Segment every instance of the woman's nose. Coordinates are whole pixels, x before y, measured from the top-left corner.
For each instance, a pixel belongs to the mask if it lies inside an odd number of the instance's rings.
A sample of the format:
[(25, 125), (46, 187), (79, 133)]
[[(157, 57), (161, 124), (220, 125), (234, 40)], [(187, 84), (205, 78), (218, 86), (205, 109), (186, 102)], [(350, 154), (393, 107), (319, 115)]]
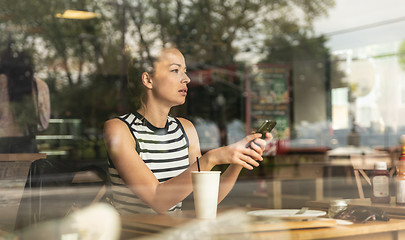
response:
[(191, 80), (185, 72), (183, 78), (182, 82), (186, 83), (187, 84), (191, 82)]

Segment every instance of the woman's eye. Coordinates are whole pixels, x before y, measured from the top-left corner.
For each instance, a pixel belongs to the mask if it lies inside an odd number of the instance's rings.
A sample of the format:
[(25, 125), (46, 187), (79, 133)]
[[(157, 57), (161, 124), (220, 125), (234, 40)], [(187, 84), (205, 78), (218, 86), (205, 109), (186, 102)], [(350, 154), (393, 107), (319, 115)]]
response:
[(171, 70), (171, 72), (178, 73), (179, 70), (178, 69), (175, 69)]

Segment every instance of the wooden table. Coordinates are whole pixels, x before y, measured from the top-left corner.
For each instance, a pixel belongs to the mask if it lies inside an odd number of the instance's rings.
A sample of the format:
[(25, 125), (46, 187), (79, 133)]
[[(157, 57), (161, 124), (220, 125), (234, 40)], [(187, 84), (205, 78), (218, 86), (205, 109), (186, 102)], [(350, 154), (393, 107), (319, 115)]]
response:
[[(379, 204), (371, 203), (371, 202), (370, 198), (358, 199), (346, 199), (348, 206), (357, 206), (373, 208), (379, 208), (383, 210), (391, 217), (396, 218), (400, 218), (405, 219), (405, 206), (401, 206), (397, 205), (396, 206), (395, 197), (391, 197), (390, 203), (386, 204)], [(306, 203), (306, 207), (307, 206), (314, 209), (323, 210), (327, 210), (329, 206), (330, 201), (324, 200), (320, 200), (322, 201), (309, 201)]]
[(374, 163), (378, 161), (383, 161), (387, 163), (387, 167), (394, 166), (394, 161), (388, 153), (384, 151), (381, 151), (366, 147), (361, 148), (349, 147), (345, 147), (333, 149), (334, 150), (327, 151), (327, 158), (330, 166), (334, 166), (351, 167), (367, 169), (374, 169)]
[(8, 154), (0, 154), (0, 180), (11, 180), (23, 178), (26, 178), (30, 166), (33, 161), (40, 159), (46, 159), (46, 154), (42, 153), (18, 153), (12, 154), (6, 153)]
[(42, 153), (4, 153), (0, 154), (0, 160), (1, 162), (6, 161), (29, 161), (31, 162), (40, 159), (44, 159), (46, 158), (46, 154)]
[(30, 166), (33, 161), (40, 159), (46, 159), (46, 154), (42, 153), (8, 153), (6, 154), (0, 154), (0, 194), (1, 192), (0, 200), (3, 203), (0, 207), (1, 216), (0, 219), (0, 235), (2, 234), (1, 230), (11, 232), (14, 227), (15, 219), (20, 201), (23, 194), (25, 184)]
[(328, 163), (326, 173), (328, 178), (332, 178), (332, 168), (341, 167), (345, 169), (346, 175), (346, 180), (348, 184), (351, 184), (354, 178), (358, 191), (359, 197), (364, 199), (365, 195), (363, 189), (362, 182), (362, 178), (371, 185), (367, 172), (374, 170), (374, 164), (377, 162), (386, 162), (388, 169), (391, 169), (390, 173), (392, 177), (395, 169), (390, 167), (395, 166), (394, 160), (391, 157), (386, 151), (381, 151), (367, 147), (355, 147), (349, 146), (334, 149), (327, 152)]
[(369, 222), (363, 224), (357, 223), (350, 225), (338, 225), (336, 221), (332, 219), (322, 220), (291, 222), (292, 221), (272, 223), (255, 220), (252, 220), (246, 213), (250, 209), (234, 209), (220, 212), (216, 220), (199, 220), (195, 218), (193, 213), (188, 211), (183, 211), (181, 214), (173, 216), (165, 215), (148, 215), (144, 214), (136, 215), (125, 215), (121, 217), (123, 228), (122, 239), (138, 238), (147, 236), (147, 239), (222, 239), (226, 240), (231, 239), (289, 239), (298, 240), (321, 239), (365, 239), (369, 240), (376, 239), (394, 239), (396, 240), (405, 239), (405, 219), (397, 219), (393, 218), (386, 222), (381, 221)]
[(271, 201), (269, 201), (268, 206), (271, 206), (276, 209), (280, 209), (283, 208), (283, 193), (282, 188), (283, 182), (286, 182), (290, 180), (313, 180), (313, 189), (309, 193), (314, 193), (311, 199), (320, 200), (324, 199), (324, 183), (323, 179), (324, 175), (324, 169), (326, 158), (325, 151), (315, 151), (313, 152), (295, 149), (288, 154), (282, 155), (278, 155), (269, 163), (275, 165), (266, 171), (272, 171), (268, 174), (271, 180), (267, 190), (268, 193), (272, 193), (271, 197)]

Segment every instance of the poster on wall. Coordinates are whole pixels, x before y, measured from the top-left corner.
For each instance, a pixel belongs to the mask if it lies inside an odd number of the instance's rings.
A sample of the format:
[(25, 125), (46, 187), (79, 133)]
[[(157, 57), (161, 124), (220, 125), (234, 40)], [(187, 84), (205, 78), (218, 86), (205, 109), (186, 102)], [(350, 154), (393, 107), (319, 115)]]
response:
[[(254, 65), (247, 75), (248, 75), (248, 83), (247, 87), (249, 91), (249, 99), (247, 105), (248, 109), (247, 114), (248, 114), (247, 119), (248, 129), (257, 129), (264, 120), (269, 119), (277, 121), (277, 125), (273, 131), (273, 136), (277, 141), (278, 148), (287, 143), (290, 137), (289, 104), (290, 99), (289, 92), (289, 68), (285, 65), (280, 65), (262, 64), (260, 65)], [(267, 155), (274, 155), (274, 149), (269, 151)]]

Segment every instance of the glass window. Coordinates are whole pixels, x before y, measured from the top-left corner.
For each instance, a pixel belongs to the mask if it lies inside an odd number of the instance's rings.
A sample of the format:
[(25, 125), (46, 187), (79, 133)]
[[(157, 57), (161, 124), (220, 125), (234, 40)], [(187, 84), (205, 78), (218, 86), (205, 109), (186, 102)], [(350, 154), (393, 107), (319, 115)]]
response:
[[(0, 197), (0, 234), (14, 234), (44, 220), (58, 221), (65, 218), (72, 210), (85, 208), (95, 201), (113, 203), (108, 160), (111, 154), (105, 145), (103, 128), (105, 121), (140, 110), (140, 93), (136, 86), (143, 72), (153, 73), (153, 60), (163, 48), (176, 47), (185, 57), (188, 78), (185, 103), (171, 108), (169, 116), (188, 119), (192, 122), (198, 135), (202, 155), (213, 149), (237, 143), (259, 127), (268, 118), (277, 122), (263, 153), (264, 161), (252, 170), (242, 170), (232, 190), (218, 207), (246, 207), (272, 209), (300, 208), (312, 201), (326, 201), (330, 199), (354, 199), (362, 196), (356, 182), (356, 167), (351, 160), (354, 155), (368, 159), (366, 174), (371, 175), (375, 161), (385, 161), (390, 172), (390, 196), (396, 197), (394, 176), (401, 151), (401, 138), (405, 130), (405, 22), (402, 3), (392, 0), (382, 2), (333, 0), (296, 1), (188, 0), (168, 1), (86, 0), (42, 1), (0, 0), (0, 188), (10, 193)], [(193, 195), (188, 193), (183, 202), (183, 210), (193, 210)], [(372, 197), (371, 186), (362, 179), (363, 194), (366, 199)], [(225, 172), (230, 164), (216, 165), (213, 169)], [(27, 204), (34, 204), (35, 208), (24, 212)], [(194, 145), (189, 135), (186, 144)], [(139, 145), (135, 145), (137, 153), (141, 151)]]

